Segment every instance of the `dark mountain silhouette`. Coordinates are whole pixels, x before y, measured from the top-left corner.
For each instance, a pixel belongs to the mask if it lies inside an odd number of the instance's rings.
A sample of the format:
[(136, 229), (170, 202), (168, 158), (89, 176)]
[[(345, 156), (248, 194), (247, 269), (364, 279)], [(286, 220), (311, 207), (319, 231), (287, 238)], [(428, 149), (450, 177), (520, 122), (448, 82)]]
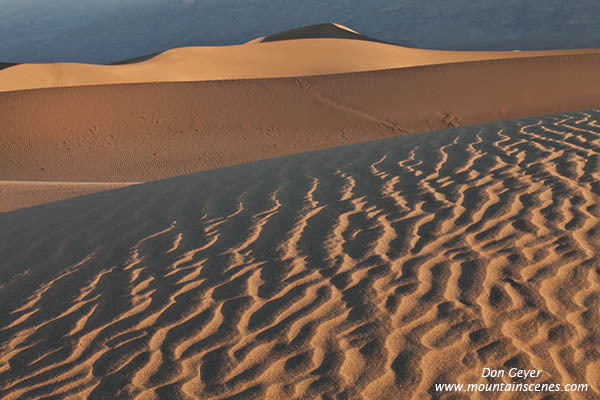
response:
[(386, 43), (386, 42), (344, 29), (332, 23), (327, 23), (325, 24), (319, 24), (302, 27), (267, 36), (262, 39), (262, 42), (269, 42), (298, 39), (319, 38), (328, 38), (349, 39), (370, 41), (373, 42)]

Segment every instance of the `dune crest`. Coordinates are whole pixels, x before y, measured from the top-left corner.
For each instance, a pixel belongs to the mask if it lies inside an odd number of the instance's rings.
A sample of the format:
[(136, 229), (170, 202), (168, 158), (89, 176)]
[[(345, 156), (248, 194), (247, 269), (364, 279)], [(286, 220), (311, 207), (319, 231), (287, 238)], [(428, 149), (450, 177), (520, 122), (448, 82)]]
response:
[(588, 391), (574, 394), (586, 399), (600, 396), (598, 380), (600, 310), (600, 275), (597, 265), (600, 218), (600, 110), (489, 124), (377, 141), (264, 161), (154, 182), (0, 215), (0, 302), (6, 311), (0, 315), (0, 394), (3, 399), (33, 399), (41, 396), (103, 398), (176, 398), (231, 399), (334, 398), (399, 399), (436, 397), (435, 383), (510, 383), (511, 378), (481, 379), (482, 368), (542, 369), (545, 373), (527, 383), (588, 383)]
[(331, 24), (340, 29), (342, 29), (356, 34), (360, 34), (360, 33), (344, 25), (336, 23), (333, 23)]
[(188, 47), (169, 50), (154, 56), (144, 56), (113, 65), (99, 65), (68, 63), (40, 64), (19, 64), (0, 70), (0, 92), (43, 88), (151, 82), (209, 81), (218, 80), (295, 77), (368, 71), (462, 62), (561, 55), (598, 54), (599, 49), (505, 52), (445, 51), (414, 49), (385, 43), (361, 35), (348, 28), (333, 24), (322, 24), (266, 36), (242, 45), (214, 47)]

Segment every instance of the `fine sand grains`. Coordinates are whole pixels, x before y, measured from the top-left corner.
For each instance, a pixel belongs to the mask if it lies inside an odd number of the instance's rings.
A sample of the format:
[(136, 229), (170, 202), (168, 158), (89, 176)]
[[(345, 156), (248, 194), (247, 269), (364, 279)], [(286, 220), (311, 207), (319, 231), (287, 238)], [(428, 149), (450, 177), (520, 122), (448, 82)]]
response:
[[(439, 398), (435, 383), (511, 382), (510, 378), (481, 378), (481, 369), (537, 368), (544, 372), (529, 383), (588, 383), (589, 391), (556, 398), (600, 398), (600, 273), (597, 262), (600, 245), (600, 111), (588, 111), (474, 126), (376, 141), (257, 162), (123, 188), (0, 215), (0, 305), (0, 397), (6, 399), (69, 398), (207, 399), (318, 398), (381, 399)], [(532, 398), (530, 394), (492, 393), (481, 398)]]

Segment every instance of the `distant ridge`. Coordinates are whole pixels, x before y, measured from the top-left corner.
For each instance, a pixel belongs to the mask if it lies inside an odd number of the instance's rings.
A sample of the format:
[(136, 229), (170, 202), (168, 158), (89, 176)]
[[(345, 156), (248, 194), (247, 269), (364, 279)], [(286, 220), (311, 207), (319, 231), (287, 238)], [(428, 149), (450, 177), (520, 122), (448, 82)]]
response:
[[(306, 26), (262, 37), (251, 41), (256, 43), (271, 42), (299, 39), (317, 39), (321, 38), (342, 39), (350, 39), (367, 41), (386, 44), (394, 44), (363, 35), (345, 26), (333, 23), (323, 23), (314, 25)], [(104, 65), (122, 65), (133, 64), (149, 60), (162, 53), (163, 52), (159, 52), (110, 63)], [(18, 65), (18, 63), (0, 63), (0, 70), (13, 66)]]
[(160, 53), (148, 54), (117, 61), (107, 65), (75, 63), (5, 64), (12, 67), (0, 70), (0, 92), (57, 87), (136, 83), (226, 80), (293, 77), (323, 75), (415, 67), (428, 65), (501, 59), (549, 56), (566, 56), (576, 54), (597, 54), (600, 49), (504, 52), (445, 51), (410, 48), (370, 38), (344, 26), (333, 23), (327, 23), (302, 27), (288, 31), (256, 38), (240, 45), (222, 46), (188, 46), (166, 50)]
[(368, 41), (389, 44), (394, 44), (366, 36), (341, 25), (330, 23), (325, 23), (301, 27), (267, 36), (265, 36), (260, 42), (270, 42), (287, 40), (302, 39), (334, 38), (339, 39), (351, 39)]
[(160, 54), (162, 53), (160, 52), (156, 53), (155, 53), (142, 56), (129, 59), (115, 62), (106, 65), (122, 65), (133, 64), (149, 60), (155, 57)]
[[(394, 44), (363, 35), (345, 26), (334, 23), (324, 23), (301, 27), (286, 31), (270, 35), (265, 36), (252, 40), (247, 43), (261, 43), (301, 39), (323, 39), (327, 38), (336, 39), (352, 39), (387, 44)], [(149, 60), (162, 53), (161, 52), (150, 54), (125, 60), (114, 62), (107, 65), (121, 65), (132, 64)]]

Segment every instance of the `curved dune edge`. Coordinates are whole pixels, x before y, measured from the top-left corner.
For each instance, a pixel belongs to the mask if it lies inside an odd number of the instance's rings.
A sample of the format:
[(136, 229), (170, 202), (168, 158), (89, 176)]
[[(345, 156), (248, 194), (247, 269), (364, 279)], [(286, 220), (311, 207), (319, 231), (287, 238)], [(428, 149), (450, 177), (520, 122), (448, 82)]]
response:
[(325, 398), (401, 399), (431, 397), (437, 383), (511, 383), (513, 378), (481, 379), (482, 368), (543, 370), (543, 375), (526, 383), (589, 384), (588, 391), (577, 393), (582, 399), (599, 397), (600, 274), (597, 267), (600, 191), (597, 184), (600, 171), (600, 111), (589, 111), (483, 125), (347, 146), (159, 181), (0, 215), (0, 305), (0, 398), (29, 399), (50, 396), (69, 398), (162, 398), (243, 399)]
[[(62, 88), (0, 93), (0, 161), (1, 179), (17, 181), (92, 182), (140, 182), (308, 151), (414, 133), (571, 110), (595, 108), (600, 104), (600, 55), (575, 55), (463, 63), (319, 77), (187, 83), (163, 83)], [(44, 202), (44, 195), (40, 192), (39, 204)]]
[(241, 45), (216, 47), (191, 47), (168, 50), (145, 61), (115, 65), (98, 65), (67, 63), (45, 64), (21, 64), (0, 70), (0, 92), (43, 88), (133, 83), (199, 81), (291, 77), (333, 74), (390, 69), (439, 64), (486, 60), (561, 55), (600, 53), (598, 49), (508, 52), (475, 52), (424, 50), (362, 40), (317, 38), (263, 42), (254, 42)]

